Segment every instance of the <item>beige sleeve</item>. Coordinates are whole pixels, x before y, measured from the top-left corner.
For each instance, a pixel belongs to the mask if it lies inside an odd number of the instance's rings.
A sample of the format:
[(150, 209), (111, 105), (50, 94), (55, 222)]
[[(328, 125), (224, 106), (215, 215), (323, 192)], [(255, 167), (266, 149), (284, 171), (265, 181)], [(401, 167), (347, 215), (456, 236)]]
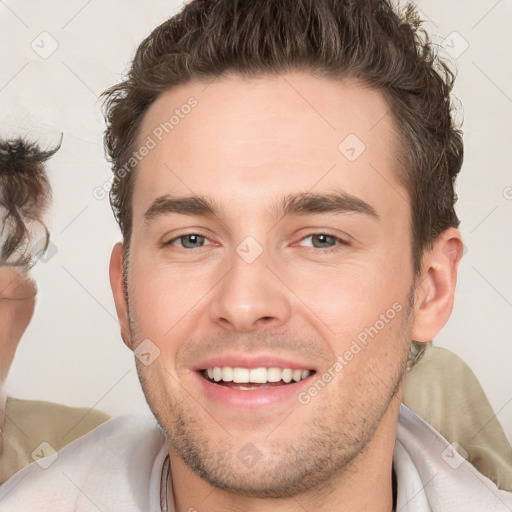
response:
[(446, 349), (429, 346), (420, 360), (407, 375), (404, 389), (403, 402), (437, 430), (451, 443), (456, 441), (467, 453), (469, 462), (490, 479), (501, 489), (512, 491), (512, 448), (481, 386), (473, 372), (457, 355)]
[(17, 471), (26, 465), (34, 461), (38, 454), (50, 454), (43, 452), (58, 451), (71, 442), (85, 434), (100, 424), (109, 419), (108, 415), (95, 409), (70, 407), (59, 404), (43, 401), (21, 400), (8, 398), (6, 409), (6, 421), (3, 436), (3, 448), (0, 458), (0, 484)]

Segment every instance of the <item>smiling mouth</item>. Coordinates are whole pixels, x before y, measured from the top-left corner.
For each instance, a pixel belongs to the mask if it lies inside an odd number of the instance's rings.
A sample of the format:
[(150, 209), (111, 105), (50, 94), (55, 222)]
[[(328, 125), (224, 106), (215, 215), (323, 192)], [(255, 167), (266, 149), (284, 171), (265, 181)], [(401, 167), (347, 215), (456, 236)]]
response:
[(316, 372), (314, 370), (282, 368), (274, 367), (267, 368), (263, 367), (257, 368), (223, 367), (215, 367), (204, 369), (199, 372), (204, 379), (213, 384), (240, 390), (251, 390), (262, 389), (270, 387), (282, 386), (296, 383), (308, 378)]

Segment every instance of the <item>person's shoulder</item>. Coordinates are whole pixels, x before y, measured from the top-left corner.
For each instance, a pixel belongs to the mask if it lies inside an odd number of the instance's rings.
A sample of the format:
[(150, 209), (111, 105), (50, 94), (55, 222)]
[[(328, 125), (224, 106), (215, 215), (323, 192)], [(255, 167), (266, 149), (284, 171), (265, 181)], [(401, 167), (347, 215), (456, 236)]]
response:
[[(110, 418), (106, 413), (92, 408), (78, 407), (73, 407), (46, 401), (17, 399), (8, 397), (7, 404), (8, 417), (15, 423), (18, 428), (24, 432), (26, 437), (37, 437), (40, 442), (46, 441), (53, 446), (55, 450), (59, 450), (71, 442), (87, 433)], [(40, 444), (33, 441), (32, 445)]]
[[(435, 346), (429, 343), (425, 347), (420, 358), (407, 374), (403, 394), (403, 400), (407, 405), (411, 404), (413, 411), (418, 404), (430, 410), (442, 401), (452, 400), (454, 396), (461, 388), (460, 384), (462, 380), (465, 386), (469, 386), (480, 389), (477, 378), (467, 364), (456, 354), (448, 349)], [(462, 388), (463, 395), (468, 389)], [(448, 388), (451, 393), (446, 393)]]
[(19, 399), (7, 397), (4, 433), (5, 446), (0, 467), (0, 484), (4, 482), (16, 472), (36, 459), (38, 455), (47, 450), (58, 451), (71, 442), (87, 433), (110, 418), (103, 412), (91, 408), (71, 407), (65, 405), (44, 401)]
[[(402, 404), (399, 418), (394, 458), (394, 465), (398, 480), (399, 498), (401, 488), (403, 492), (398, 504), (404, 504), (411, 500), (420, 502), (423, 498), (433, 510), (460, 510), (465, 507), (475, 512), (492, 510), (496, 512), (512, 510), (512, 493), (500, 489), (489, 479), (483, 475), (460, 453), (457, 443), (449, 443), (442, 435), (410, 409)], [(414, 510), (423, 510), (420, 505)]]
[(431, 368), (434, 366), (438, 369), (448, 369), (453, 371), (454, 368), (461, 371), (471, 371), (471, 370), (464, 360), (455, 353), (446, 348), (430, 344), (431, 345), (427, 345), (420, 360), (415, 365), (414, 370)]
[(160, 452), (165, 451), (165, 436), (157, 425), (155, 419), (139, 415), (128, 415), (109, 420), (67, 446), (58, 452), (53, 452), (50, 447), (44, 457), (25, 467), (0, 487), (0, 505), (3, 512), (27, 510), (62, 510), (82, 504), (80, 510), (95, 510), (103, 504), (106, 510), (117, 507), (124, 507), (127, 511), (139, 509), (133, 508), (137, 499), (145, 500), (154, 463)]

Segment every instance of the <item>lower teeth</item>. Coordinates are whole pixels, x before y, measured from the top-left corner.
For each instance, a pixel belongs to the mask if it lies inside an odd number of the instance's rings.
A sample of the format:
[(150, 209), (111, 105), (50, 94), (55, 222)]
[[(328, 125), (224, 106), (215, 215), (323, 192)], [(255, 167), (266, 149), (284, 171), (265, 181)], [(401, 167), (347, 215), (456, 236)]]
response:
[[(287, 385), (284, 381), (280, 381), (276, 383), (240, 383), (219, 381), (217, 382), (213, 380), (207, 379), (210, 382), (219, 386), (228, 387), (232, 389), (241, 390), (254, 390)], [(293, 382), (289, 383), (292, 384)]]

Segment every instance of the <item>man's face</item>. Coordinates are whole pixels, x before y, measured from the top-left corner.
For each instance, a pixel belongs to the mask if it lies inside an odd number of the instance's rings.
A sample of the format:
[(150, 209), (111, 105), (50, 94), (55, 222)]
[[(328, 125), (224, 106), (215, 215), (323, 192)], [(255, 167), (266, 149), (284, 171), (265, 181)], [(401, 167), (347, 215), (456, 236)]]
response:
[(35, 283), (26, 272), (14, 266), (0, 265), (0, 389), (2, 389), (6, 379), (19, 342), (23, 333), (28, 325), (33, 314), (35, 305), (36, 287)]
[[(234, 76), (216, 80), (208, 86), (194, 81), (161, 94), (144, 117), (138, 143), (151, 147), (138, 166), (133, 197), (133, 231), (131, 235), (128, 289), (132, 348), (136, 349), (139, 376), (149, 405), (168, 437), (170, 452), (179, 454), (191, 469), (217, 487), (257, 496), (289, 496), (317, 485), (369, 448), (382, 425), (396, 425), (402, 380), (410, 344), (413, 318), (410, 306), (413, 284), (408, 193), (398, 183), (397, 144), (387, 104), (380, 93), (351, 82), (339, 83), (303, 73), (247, 80)], [(161, 132), (176, 108), (182, 113), (179, 122)], [(211, 204), (212, 214), (203, 202), (169, 200), (199, 197)], [(248, 375), (252, 380), (281, 379), (278, 383), (246, 383)], [(197, 102), (196, 107), (182, 109), (191, 95)]]

